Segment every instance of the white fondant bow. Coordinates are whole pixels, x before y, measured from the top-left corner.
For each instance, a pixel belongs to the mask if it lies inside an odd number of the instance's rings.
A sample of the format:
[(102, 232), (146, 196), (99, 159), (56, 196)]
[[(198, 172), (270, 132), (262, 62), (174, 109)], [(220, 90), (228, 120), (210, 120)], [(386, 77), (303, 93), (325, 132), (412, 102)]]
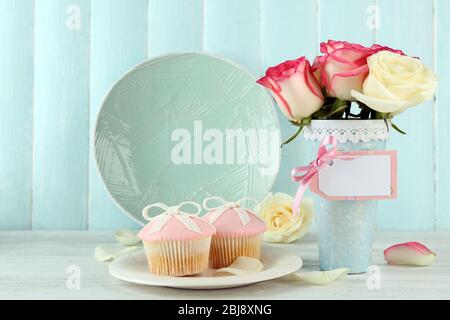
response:
[[(215, 210), (211, 215), (209, 219), (209, 223), (213, 224), (220, 218), (225, 211), (229, 209), (233, 209), (238, 215), (243, 226), (245, 226), (250, 222), (250, 218), (246, 208), (241, 205), (244, 201), (251, 201), (259, 205), (258, 201), (252, 198), (247, 197), (242, 199), (237, 202), (226, 202), (223, 198), (219, 197), (208, 197), (203, 202), (203, 207), (209, 211), (215, 209)], [(222, 203), (222, 205), (215, 207), (209, 207), (208, 202), (213, 200)]]
[[(184, 202), (176, 206), (170, 207), (163, 203), (158, 203), (152, 204), (148, 206), (143, 209), (143, 217), (148, 221), (156, 221), (153, 225), (148, 232), (148, 236), (158, 232), (162, 230), (167, 223), (168, 223), (170, 219), (175, 218), (179, 221), (189, 230), (198, 233), (202, 233), (200, 227), (196, 224), (192, 218), (196, 216), (201, 213), (201, 207), (198, 203), (194, 202)], [(152, 208), (159, 208), (165, 211), (154, 217), (149, 216), (149, 210)], [(185, 212), (180, 210), (183, 206), (188, 206), (186, 205), (190, 205), (196, 208), (196, 212), (192, 213)]]

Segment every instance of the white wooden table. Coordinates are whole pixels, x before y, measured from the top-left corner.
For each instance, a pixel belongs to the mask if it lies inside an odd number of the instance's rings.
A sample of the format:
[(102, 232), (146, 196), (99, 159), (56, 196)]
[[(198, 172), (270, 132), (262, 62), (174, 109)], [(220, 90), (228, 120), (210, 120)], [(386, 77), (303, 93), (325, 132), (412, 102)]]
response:
[[(93, 255), (95, 246), (100, 244), (115, 243), (112, 232), (0, 232), (0, 299), (450, 299), (450, 232), (424, 233), (378, 233), (374, 245), (374, 264), (380, 266), (381, 276), (381, 289), (370, 291), (366, 285), (368, 275), (354, 275), (325, 286), (314, 286), (291, 282), (285, 279), (281, 279), (239, 288), (222, 290), (196, 291), (134, 285), (113, 278), (108, 272), (108, 264), (96, 262)], [(427, 267), (411, 267), (389, 266), (385, 264), (382, 253), (384, 248), (391, 244), (406, 241), (420, 241), (427, 245), (438, 254), (434, 265)], [(312, 234), (294, 245), (280, 245), (298, 254), (303, 258), (306, 270), (318, 270), (318, 262), (317, 245)], [(81, 273), (81, 287), (77, 290), (68, 289), (66, 283), (69, 276), (68, 268), (73, 265), (78, 266)]]

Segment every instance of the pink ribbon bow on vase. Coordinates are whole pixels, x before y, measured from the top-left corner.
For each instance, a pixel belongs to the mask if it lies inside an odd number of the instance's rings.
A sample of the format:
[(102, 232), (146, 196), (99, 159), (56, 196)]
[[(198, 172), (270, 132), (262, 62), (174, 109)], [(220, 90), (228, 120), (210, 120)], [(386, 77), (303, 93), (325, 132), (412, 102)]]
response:
[[(313, 161), (307, 166), (297, 167), (291, 170), (291, 179), (295, 182), (300, 182), (299, 188), (295, 196), (293, 206), (293, 214), (297, 215), (299, 212), (300, 205), (304, 194), (308, 186), (321, 169), (332, 164), (333, 160), (337, 159), (346, 160), (351, 160), (355, 159), (355, 156), (338, 155), (337, 140), (335, 136), (328, 136), (324, 138), (319, 147), (317, 159)], [(328, 145), (332, 145), (330, 149), (327, 148)]]

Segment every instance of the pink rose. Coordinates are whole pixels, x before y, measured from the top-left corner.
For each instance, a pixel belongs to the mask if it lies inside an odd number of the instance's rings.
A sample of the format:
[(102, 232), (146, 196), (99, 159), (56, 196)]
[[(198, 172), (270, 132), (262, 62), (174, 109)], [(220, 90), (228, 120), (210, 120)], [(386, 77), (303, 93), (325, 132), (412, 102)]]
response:
[(328, 96), (332, 97), (336, 97), (342, 100), (354, 100), (351, 94), (351, 90), (362, 91), (363, 84), (369, 72), (369, 68), (367, 64), (367, 58), (376, 53), (383, 51), (390, 51), (399, 54), (404, 55), (402, 51), (379, 45), (376, 44), (369, 48), (358, 44), (354, 44), (343, 41), (338, 41), (330, 40), (326, 43), (321, 43), (321, 52), (325, 55), (317, 57), (312, 67), (313, 72), (319, 77), (321, 85), (325, 88)]
[(268, 69), (265, 76), (256, 82), (269, 89), (283, 113), (290, 121), (299, 121), (310, 116), (321, 108), (324, 102), (324, 98), (319, 84), (311, 70), (311, 66), (309, 61), (304, 56), (296, 60), (287, 61), (277, 66)]

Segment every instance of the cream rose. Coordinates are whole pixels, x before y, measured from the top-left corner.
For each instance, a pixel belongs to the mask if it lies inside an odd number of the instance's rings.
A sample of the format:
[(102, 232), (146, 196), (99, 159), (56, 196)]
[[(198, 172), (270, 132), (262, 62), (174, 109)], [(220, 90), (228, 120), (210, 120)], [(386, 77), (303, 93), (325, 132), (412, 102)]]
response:
[(396, 115), (411, 107), (433, 98), (437, 87), (437, 78), (433, 72), (422, 63), (419, 59), (401, 55), (387, 51), (382, 51), (368, 58), (368, 64), (370, 72), (364, 83), (362, 93), (354, 90), (352, 92), (352, 96), (372, 109), (384, 113), (388, 113), (392, 115)]
[(299, 214), (295, 217), (292, 213), (293, 198), (287, 194), (279, 193), (273, 194), (269, 193), (260, 204), (259, 214), (266, 223), (267, 229), (264, 235), (264, 240), (268, 242), (289, 243), (296, 241), (305, 235), (312, 221), (313, 215), (313, 204), (312, 199), (304, 198), (302, 201)]

